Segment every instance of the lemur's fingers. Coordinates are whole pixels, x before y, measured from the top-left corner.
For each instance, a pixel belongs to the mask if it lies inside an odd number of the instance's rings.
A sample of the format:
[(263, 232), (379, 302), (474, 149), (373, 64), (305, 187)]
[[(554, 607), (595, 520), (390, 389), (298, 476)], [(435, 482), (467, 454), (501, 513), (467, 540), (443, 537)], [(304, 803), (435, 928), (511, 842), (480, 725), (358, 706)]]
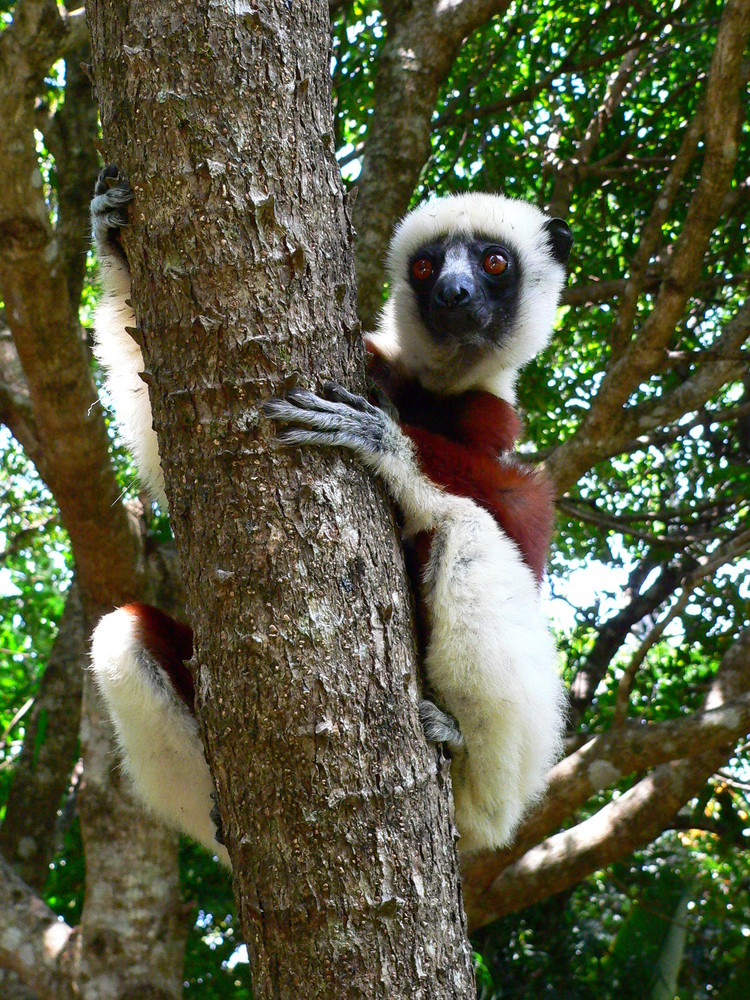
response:
[[(285, 425), (277, 433), (278, 439), (285, 443), (301, 443), (342, 444), (349, 447), (355, 447), (371, 438), (373, 429), (368, 426), (367, 420), (355, 411), (332, 412), (300, 409), (285, 400), (269, 400), (264, 406), (264, 413), (274, 420)], [(303, 434), (310, 432), (317, 432), (315, 439), (309, 435), (303, 438), (294, 435), (295, 430)]]
[(427, 739), (431, 742), (446, 744), (451, 750), (457, 750), (465, 747), (465, 740), (456, 720), (451, 716), (444, 712), (430, 700), (422, 700), (419, 705), (419, 716)]
[(289, 427), (278, 431), (277, 440), (286, 445), (314, 445), (326, 447), (341, 447), (356, 451), (364, 452), (373, 450), (367, 441), (347, 431), (319, 431), (298, 427)]
[[(99, 172), (95, 186), (95, 196), (106, 194), (111, 191), (124, 192), (128, 194), (130, 201), (133, 197), (133, 193), (126, 176), (116, 164), (107, 164)], [(123, 196), (121, 194), (116, 197)]]
[(285, 398), (273, 397), (265, 401), (262, 405), (264, 415), (278, 422), (303, 425), (318, 429), (330, 429), (342, 415), (342, 409), (339, 405), (329, 403), (309, 392), (295, 389), (290, 391)]
[(127, 206), (134, 200), (134, 193), (126, 178), (115, 165), (106, 165), (99, 173), (95, 187), (95, 194), (91, 204), (91, 213), (93, 222), (98, 235), (114, 236), (119, 230), (128, 224)]
[(275, 397), (264, 402), (261, 407), (265, 415), (284, 426), (278, 431), (277, 438), (281, 443), (292, 445), (320, 445), (330, 447), (342, 447), (358, 452), (364, 457), (382, 451), (386, 419), (382, 412), (371, 406), (366, 413), (347, 404), (325, 400), (305, 390), (292, 389), (285, 398)]
[(331, 413), (340, 413), (342, 409), (340, 405), (309, 391), (298, 388), (291, 388), (286, 395), (286, 399), (294, 403), (296, 406), (309, 411), (319, 411)]
[[(308, 391), (296, 388), (290, 390), (284, 398), (274, 397), (264, 402), (262, 408), (265, 415), (275, 420), (305, 425), (318, 429), (333, 429), (363, 422), (382, 421), (383, 413), (363, 399), (341, 390), (342, 396), (347, 396), (347, 401), (339, 402), (322, 398)], [(349, 404), (348, 399), (353, 400), (359, 405), (355, 406)]]
[(356, 410), (371, 416), (379, 415), (379, 408), (372, 405), (365, 397), (351, 393), (346, 389), (337, 383), (333, 382), (326, 382), (323, 387), (323, 391), (326, 399), (336, 403), (343, 404)]

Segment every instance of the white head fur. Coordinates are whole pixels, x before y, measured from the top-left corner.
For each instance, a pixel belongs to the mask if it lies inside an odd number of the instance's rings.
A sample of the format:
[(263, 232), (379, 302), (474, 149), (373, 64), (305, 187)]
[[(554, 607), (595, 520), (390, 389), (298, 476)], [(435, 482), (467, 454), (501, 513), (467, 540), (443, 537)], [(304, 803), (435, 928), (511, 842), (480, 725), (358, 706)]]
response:
[[(471, 193), (446, 197), (427, 202), (405, 217), (394, 232), (388, 256), (388, 270), (391, 287), (389, 299), (381, 315), (376, 333), (370, 339), (378, 351), (389, 360), (395, 360), (427, 388), (436, 392), (458, 393), (471, 389), (483, 389), (514, 403), (516, 383), (520, 369), (548, 343), (566, 273), (565, 266), (554, 257), (550, 235), (545, 226), (551, 220), (533, 205), (499, 195)], [(485, 236), (515, 250), (521, 269), (520, 291), (512, 330), (470, 368), (457, 371), (453, 356), (455, 349), (449, 344), (437, 344), (424, 326), (408, 277), (409, 260), (423, 246), (447, 236)]]

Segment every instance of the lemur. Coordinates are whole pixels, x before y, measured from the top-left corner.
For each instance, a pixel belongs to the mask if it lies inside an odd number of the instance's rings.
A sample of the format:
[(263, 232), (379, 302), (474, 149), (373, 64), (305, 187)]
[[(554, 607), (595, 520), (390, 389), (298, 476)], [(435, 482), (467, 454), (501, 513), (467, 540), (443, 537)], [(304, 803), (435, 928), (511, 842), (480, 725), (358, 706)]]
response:
[[(514, 409), (517, 373), (549, 340), (572, 240), (568, 226), (530, 205), (497, 195), (467, 194), (430, 201), (406, 216), (394, 233), (388, 257), (390, 295), (375, 332), (364, 339), (382, 407), (329, 382), (322, 397), (299, 388), (265, 402), (263, 411), (281, 426), (277, 438), (285, 444), (334, 446), (349, 449), (385, 482), (400, 511), (417, 606), (425, 674), (430, 696), (419, 705), (427, 738), (445, 744), (451, 755), (456, 821), (462, 852), (508, 844), (524, 811), (543, 791), (547, 772), (559, 753), (566, 712), (554, 643), (538, 597), (553, 521), (552, 491), (546, 478), (511, 453), (521, 425)], [(95, 631), (92, 653), (94, 674), (107, 702), (136, 792), (156, 814), (216, 852), (210, 780), (192, 707), (192, 680), (183, 662), (192, 652), (188, 628), (144, 605), (130, 605), (105, 617)], [(135, 323), (129, 301), (129, 269), (118, 238), (133, 193), (114, 168), (104, 168), (92, 202), (93, 235), (101, 264), (104, 295), (95, 320), (96, 354), (108, 372), (107, 385), (143, 479), (163, 506), (165, 497), (140, 350), (126, 330)], [(186, 778), (182, 792), (166, 788)]]

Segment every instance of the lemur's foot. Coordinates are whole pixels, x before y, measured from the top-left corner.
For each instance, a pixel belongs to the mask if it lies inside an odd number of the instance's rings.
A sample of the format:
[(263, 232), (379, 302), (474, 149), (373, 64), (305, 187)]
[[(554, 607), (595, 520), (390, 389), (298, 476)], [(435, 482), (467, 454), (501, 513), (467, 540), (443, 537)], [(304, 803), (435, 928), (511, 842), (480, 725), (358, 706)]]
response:
[(125, 176), (116, 165), (109, 164), (102, 168), (98, 176), (90, 208), (95, 241), (100, 244), (107, 243), (119, 247), (119, 231), (128, 224), (128, 205), (133, 201), (134, 193)]
[[(210, 818), (215, 827), (214, 837), (217, 843), (225, 846), (225, 842), (221, 817), (219, 812), (218, 805), (214, 804), (209, 813)], [(216, 797), (212, 792), (212, 798)]]
[(298, 388), (290, 390), (284, 398), (275, 397), (266, 401), (262, 407), (265, 415), (281, 424), (289, 425), (278, 431), (278, 440), (286, 444), (301, 445), (339, 446), (352, 450), (363, 456), (379, 455), (388, 450), (389, 430), (396, 426), (388, 415), (362, 397), (351, 393), (335, 383), (327, 383), (324, 387), (325, 398)]
[(465, 749), (465, 740), (457, 722), (453, 717), (444, 712), (430, 700), (422, 700), (419, 705), (419, 716), (427, 739), (431, 742), (442, 743), (452, 750)]

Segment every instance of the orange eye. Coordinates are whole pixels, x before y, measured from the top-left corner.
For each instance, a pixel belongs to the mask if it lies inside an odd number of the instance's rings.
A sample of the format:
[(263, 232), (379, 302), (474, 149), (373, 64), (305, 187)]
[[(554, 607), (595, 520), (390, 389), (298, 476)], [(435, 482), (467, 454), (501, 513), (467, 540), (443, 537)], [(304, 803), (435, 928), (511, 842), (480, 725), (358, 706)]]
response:
[(417, 259), (412, 265), (412, 273), (415, 279), (422, 281), (430, 277), (433, 271), (433, 264), (428, 258), (423, 257)]
[(497, 276), (503, 273), (508, 266), (508, 262), (504, 256), (497, 252), (490, 252), (485, 257), (483, 261), (483, 269), (489, 274)]

